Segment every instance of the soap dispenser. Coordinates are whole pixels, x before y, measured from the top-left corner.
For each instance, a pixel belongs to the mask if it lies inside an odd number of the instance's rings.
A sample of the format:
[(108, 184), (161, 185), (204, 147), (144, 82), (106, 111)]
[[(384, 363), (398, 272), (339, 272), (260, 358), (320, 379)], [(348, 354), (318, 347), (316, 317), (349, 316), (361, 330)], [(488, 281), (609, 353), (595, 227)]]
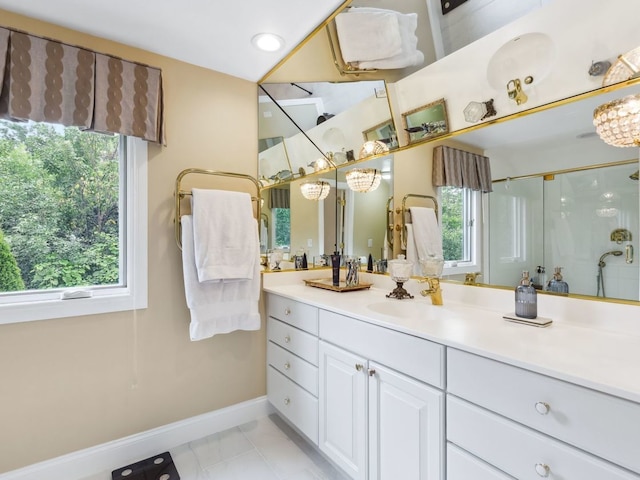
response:
[(537, 293), (530, 280), (528, 271), (523, 271), (520, 283), (515, 290), (515, 315), (522, 318), (533, 319), (537, 318)]
[(549, 284), (548, 290), (552, 292), (558, 293), (569, 294), (569, 288), (567, 282), (563, 280), (562, 274), (561, 273), (562, 267), (555, 267), (553, 277)]
[(547, 277), (544, 266), (537, 266), (536, 270), (537, 274), (532, 283), (534, 287), (538, 290), (546, 290), (547, 286)]

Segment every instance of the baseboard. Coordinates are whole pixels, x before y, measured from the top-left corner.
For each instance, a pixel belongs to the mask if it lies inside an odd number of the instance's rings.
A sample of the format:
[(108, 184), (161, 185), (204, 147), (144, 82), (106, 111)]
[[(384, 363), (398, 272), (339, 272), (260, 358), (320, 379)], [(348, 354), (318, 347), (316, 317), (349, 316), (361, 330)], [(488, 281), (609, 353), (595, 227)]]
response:
[(0, 475), (0, 480), (68, 480), (79, 479), (105, 471), (111, 471), (117, 468), (168, 450), (188, 442), (237, 426), (273, 413), (273, 408), (267, 400), (266, 395), (255, 399), (143, 432), (93, 447), (75, 452), (5, 473)]

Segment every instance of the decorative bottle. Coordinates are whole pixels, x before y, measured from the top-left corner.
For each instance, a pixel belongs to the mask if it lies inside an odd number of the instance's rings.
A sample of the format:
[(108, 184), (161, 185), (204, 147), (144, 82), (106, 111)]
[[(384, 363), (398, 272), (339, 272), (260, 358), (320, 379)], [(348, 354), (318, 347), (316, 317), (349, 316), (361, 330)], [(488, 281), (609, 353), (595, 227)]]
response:
[(533, 319), (537, 317), (537, 293), (535, 289), (531, 284), (528, 271), (523, 271), (520, 283), (515, 290), (515, 315), (522, 318)]
[(569, 288), (567, 282), (563, 280), (562, 274), (561, 273), (562, 267), (555, 267), (553, 277), (549, 284), (548, 290), (552, 292), (558, 293), (569, 294)]

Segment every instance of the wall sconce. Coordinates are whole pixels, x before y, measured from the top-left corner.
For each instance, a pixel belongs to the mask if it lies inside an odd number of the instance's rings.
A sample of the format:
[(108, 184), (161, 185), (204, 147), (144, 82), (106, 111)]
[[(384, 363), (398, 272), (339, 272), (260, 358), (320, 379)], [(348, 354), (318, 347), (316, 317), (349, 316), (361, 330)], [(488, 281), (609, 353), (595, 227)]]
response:
[(301, 192), (304, 197), (309, 200), (313, 200), (320, 201), (325, 199), (328, 195), (330, 191), (330, 184), (325, 181), (321, 180), (314, 182), (306, 182), (300, 185)]
[(625, 147), (640, 146), (640, 94), (626, 96), (601, 105), (594, 110), (593, 120), (597, 133), (604, 142), (610, 145), (618, 147)]
[(374, 155), (381, 154), (389, 152), (389, 148), (384, 142), (377, 140), (372, 140), (364, 143), (359, 153), (359, 159), (365, 158)]
[(495, 99), (490, 99), (489, 101), (483, 102), (477, 102), (473, 101), (468, 104), (463, 111), (464, 116), (466, 121), (471, 123), (475, 123), (489, 117), (494, 116), (497, 114), (493, 103)]
[(628, 80), (638, 76), (640, 73), (640, 47), (636, 47), (636, 48), (624, 54), (619, 56), (615, 63), (607, 71), (603, 79), (603, 86), (607, 86), (616, 83)]
[(379, 170), (370, 168), (363, 168), (361, 169), (355, 168), (346, 173), (345, 175), (347, 183), (350, 189), (356, 192), (365, 193), (373, 191), (377, 189), (381, 182), (382, 175)]

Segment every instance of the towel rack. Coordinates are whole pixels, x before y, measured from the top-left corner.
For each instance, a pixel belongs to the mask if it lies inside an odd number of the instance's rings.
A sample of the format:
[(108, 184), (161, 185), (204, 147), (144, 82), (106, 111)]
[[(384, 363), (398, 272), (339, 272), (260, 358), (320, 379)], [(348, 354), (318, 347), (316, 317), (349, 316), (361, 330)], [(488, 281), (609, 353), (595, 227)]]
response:
[(250, 181), (256, 189), (256, 195), (251, 197), (251, 201), (256, 202), (256, 218), (261, 218), (261, 208), (262, 200), (260, 192), (261, 186), (260, 182), (255, 178), (249, 175), (237, 173), (203, 169), (195, 168), (189, 168), (180, 172), (177, 177), (175, 183), (174, 197), (175, 201), (175, 215), (174, 219), (175, 235), (175, 239), (179, 249), (182, 250), (181, 233), (181, 201), (184, 197), (192, 194), (191, 191), (183, 190), (181, 183), (184, 177), (190, 174), (205, 175), (235, 178)]
[(390, 206), (394, 199), (391, 195), (386, 202), (386, 214), (385, 223), (387, 227), (386, 239), (388, 248), (389, 248), (393, 251), (394, 240), (394, 236), (393, 232), (394, 228), (393, 211), (393, 207)]
[(404, 196), (402, 200), (402, 207), (396, 209), (396, 213), (400, 214), (401, 220), (401, 226), (397, 224), (396, 229), (400, 230), (401, 240), (401, 245), (406, 245), (407, 239), (406, 230), (406, 226), (407, 222), (406, 217), (410, 215), (410, 209), (406, 205), (408, 199), (413, 198), (425, 199), (429, 200), (433, 203), (436, 219), (439, 223), (439, 207), (438, 203), (437, 198), (429, 195), (413, 194), (410, 193)]

